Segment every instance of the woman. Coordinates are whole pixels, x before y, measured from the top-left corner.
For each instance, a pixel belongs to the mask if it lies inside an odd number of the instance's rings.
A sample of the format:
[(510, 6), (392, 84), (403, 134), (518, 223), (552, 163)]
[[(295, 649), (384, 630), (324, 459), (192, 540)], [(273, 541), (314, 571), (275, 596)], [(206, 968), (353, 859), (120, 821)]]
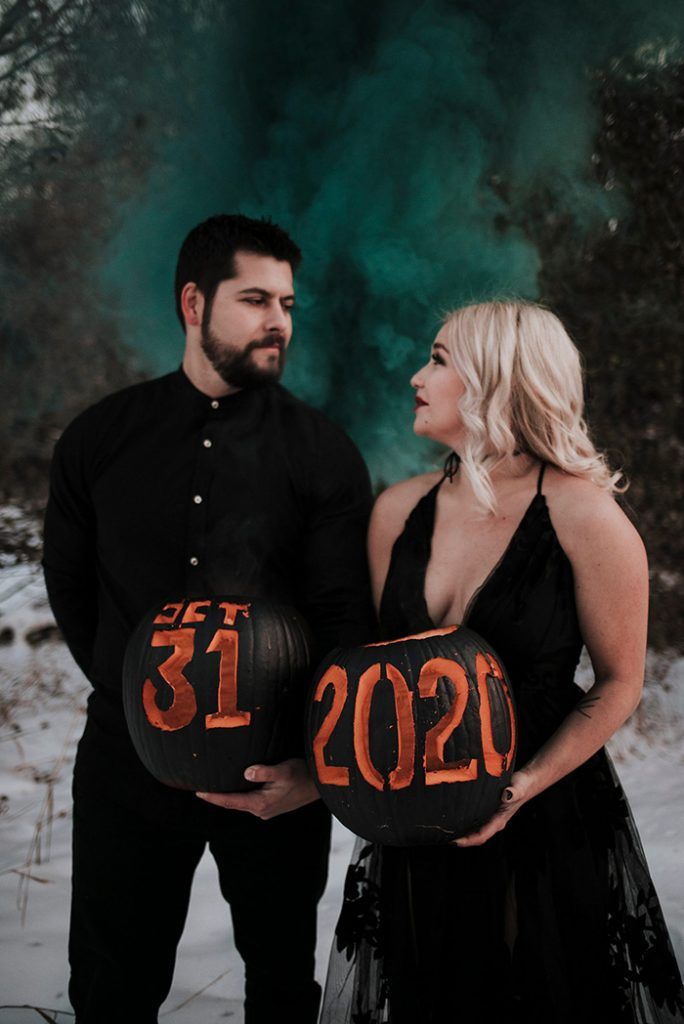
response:
[[(427, 473), (391, 487), (377, 499), (370, 526), (369, 551), (376, 604), (384, 639), (463, 622), (490, 642), (506, 665), (516, 696), (519, 732), (518, 767), (494, 817), (478, 831), (445, 847), (379, 848), (359, 842), (349, 871), (324, 1000), (322, 1024), (390, 1021), (394, 1024), (521, 1022), (528, 1024), (648, 1024), (684, 1020), (681, 980), (629, 808), (603, 746), (637, 706), (642, 686), (647, 623), (647, 563), (642, 541), (613, 498), (620, 481), (592, 445), (583, 422), (582, 377), (578, 353), (555, 315), (531, 302), (494, 302), (465, 307), (448, 316), (433, 345), (430, 360), (411, 380), (416, 399), (414, 431), (454, 449), (443, 473)], [(586, 695), (572, 681), (583, 644), (588, 648), (596, 681)]]

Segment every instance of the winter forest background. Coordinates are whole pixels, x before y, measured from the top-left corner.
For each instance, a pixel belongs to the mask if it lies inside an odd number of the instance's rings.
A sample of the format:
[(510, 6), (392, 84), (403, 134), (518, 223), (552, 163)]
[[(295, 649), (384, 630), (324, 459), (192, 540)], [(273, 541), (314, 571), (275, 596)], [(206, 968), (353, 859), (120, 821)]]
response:
[(590, 418), (597, 439), (633, 479), (628, 499), (648, 544), (653, 570), (652, 641), (660, 647), (682, 643), (673, 616), (683, 550), (681, 355), (684, 330), (684, 50), (681, 43), (684, 15), (679, 0), (625, 0), (609, 5), (559, 0), (427, 0), (389, 0), (284, 4), (275, 0), (135, 0), (108, 4), (85, 0), (4, 0), (0, 6), (0, 330), (1, 334), (0, 465), (4, 500), (41, 503), (54, 438), (74, 413), (104, 393), (143, 375), (168, 371), (178, 365), (182, 341), (170, 301), (173, 266), (180, 242), (191, 225), (219, 210), (271, 215), (290, 229), (304, 250), (295, 343), (286, 383), (335, 417), (360, 443), (379, 485), (424, 467), (428, 452), (410, 433), (408, 377), (422, 358), (442, 310), (467, 300), (512, 293), (544, 300), (566, 321), (587, 362)]
[[(680, 0), (620, 0), (603, 6), (586, 0), (323, 0), (290, 4), (270, 0), (0, 0), (0, 697), (0, 831), (8, 843), (0, 861), (1, 892), (11, 898), (3, 913), (2, 955), (38, 942), (52, 967), (30, 972), (33, 988), (0, 1001), (38, 1004), (68, 1014), (49, 986), (63, 967), (65, 922), (41, 910), (55, 924), (53, 938), (37, 937), (28, 909), (52, 886), (68, 893), (68, 776), (86, 688), (55, 635), (39, 580), (40, 524), (52, 446), (69, 419), (106, 392), (177, 367), (183, 347), (172, 304), (172, 274), (180, 241), (196, 222), (218, 211), (270, 216), (289, 230), (302, 248), (295, 341), (284, 383), (347, 428), (367, 458), (377, 488), (432, 465), (437, 452), (411, 434), (410, 375), (423, 360), (442, 311), (467, 300), (514, 294), (543, 301), (561, 316), (585, 357), (589, 416), (596, 442), (633, 481), (625, 502), (649, 549), (652, 590), (649, 667), (644, 703), (615, 744), (643, 831), (661, 843), (662, 898), (682, 850), (681, 758), (675, 753), (683, 719), (681, 569), (684, 546), (682, 367), (684, 328), (684, 14)], [(667, 910), (684, 947), (684, 906), (673, 882)], [(45, 844), (49, 823), (58, 839), (48, 868)], [(29, 1019), (30, 1012), (0, 1010), (0, 1022)], [(341, 838), (336, 878), (339, 885), (346, 846)], [(330, 896), (331, 928), (340, 890)]]

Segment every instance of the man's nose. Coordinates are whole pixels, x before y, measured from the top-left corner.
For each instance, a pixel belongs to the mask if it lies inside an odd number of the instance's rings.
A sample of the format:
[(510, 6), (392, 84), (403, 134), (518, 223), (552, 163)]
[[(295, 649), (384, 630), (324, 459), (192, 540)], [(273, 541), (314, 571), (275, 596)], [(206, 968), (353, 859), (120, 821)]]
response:
[(268, 306), (266, 318), (266, 330), (286, 334), (290, 323), (289, 318), (282, 307), (279, 303)]

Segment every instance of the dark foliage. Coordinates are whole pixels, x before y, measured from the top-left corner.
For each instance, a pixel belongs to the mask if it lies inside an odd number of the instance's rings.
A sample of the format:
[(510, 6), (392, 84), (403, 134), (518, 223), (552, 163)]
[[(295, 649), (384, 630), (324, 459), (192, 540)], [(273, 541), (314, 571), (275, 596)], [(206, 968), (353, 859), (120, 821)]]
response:
[[(0, 500), (14, 500), (29, 510), (45, 498), (49, 460), (56, 437), (76, 413), (102, 396), (140, 378), (141, 368), (122, 336), (123, 322), (136, 311), (124, 308), (126, 295), (113, 299), (102, 277), (108, 245), (115, 235), (125, 204), (139, 192), (160, 143), (175, 130), (173, 107), (167, 103), (179, 71), (170, 58), (179, 14), (192, 26), (206, 15), (207, 2), (136, 0), (115, 4), (99, 4), (89, 0), (0, 0), (0, 309)], [(141, 73), (151, 64), (157, 69), (154, 77)]]
[(684, 543), (682, 373), (684, 345), (684, 62), (660, 53), (647, 53), (618, 61), (594, 73), (595, 98), (601, 116), (593, 153), (594, 174), (622, 212), (588, 227), (565, 208), (551, 186), (533, 188), (524, 196), (507, 195), (512, 223), (519, 225), (538, 248), (541, 257), (540, 298), (559, 314), (583, 353), (588, 377), (588, 417), (596, 444), (608, 452), (612, 465), (624, 468), (631, 483), (624, 503), (647, 544), (652, 572), (651, 643), (659, 647), (679, 647), (684, 640), (678, 599)]

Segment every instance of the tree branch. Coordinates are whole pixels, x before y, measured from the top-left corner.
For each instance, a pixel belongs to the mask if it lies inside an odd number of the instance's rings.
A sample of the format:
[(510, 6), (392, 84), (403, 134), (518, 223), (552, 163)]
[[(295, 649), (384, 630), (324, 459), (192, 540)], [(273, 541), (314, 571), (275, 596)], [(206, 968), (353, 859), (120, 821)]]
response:
[[(56, 30), (59, 34), (57, 38), (62, 38), (63, 31), (60, 27), (63, 16), (71, 11), (76, 11), (80, 5), (87, 12), (92, 5), (88, 0), (64, 0), (55, 9), (45, 12), (41, 6), (41, 20), (26, 26), (25, 33), (17, 35), (0, 46), (0, 57), (16, 53), (28, 45), (34, 45), (38, 47), (49, 39)], [(0, 40), (7, 37), (21, 19), (30, 13), (32, 5), (36, 0), (17, 0), (14, 9), (10, 12), (11, 16), (9, 27), (0, 20)]]
[(30, 11), (32, 0), (15, 0), (14, 4), (0, 19), (0, 39), (2, 39), (13, 30), (14, 26), (19, 22), (24, 15), (24, 13)]

